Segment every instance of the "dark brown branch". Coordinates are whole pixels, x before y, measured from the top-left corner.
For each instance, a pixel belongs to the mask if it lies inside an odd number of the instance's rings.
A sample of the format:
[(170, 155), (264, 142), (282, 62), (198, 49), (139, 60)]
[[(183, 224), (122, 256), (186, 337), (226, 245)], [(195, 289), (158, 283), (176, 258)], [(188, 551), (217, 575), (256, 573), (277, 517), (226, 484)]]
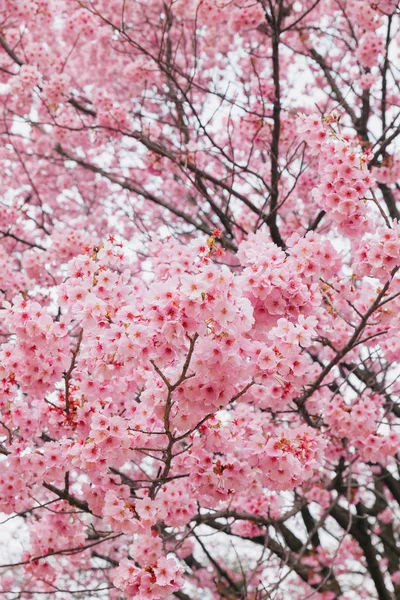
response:
[(14, 51), (14, 50), (10, 48), (2, 36), (0, 36), (0, 44), (1, 46), (17, 65), (21, 66), (24, 64), (23, 63), (18, 57)]
[(393, 600), (391, 594), (387, 588), (379, 564), (371, 538), (371, 534), (369, 533), (361, 504), (357, 504), (357, 515), (350, 515), (349, 511), (336, 504), (331, 510), (331, 514), (336, 521), (345, 531), (349, 531), (359, 545), (363, 552), (368, 566), (369, 573), (375, 585), (379, 600)]
[(279, 193), (279, 181), (280, 177), (279, 160), (279, 149), (281, 125), (281, 100), (280, 77), (280, 60), (279, 56), (280, 32), (282, 17), (282, 2), (279, 1), (276, 18), (272, 11), (271, 21), (272, 35), (272, 61), (274, 92), (273, 115), (273, 124), (271, 146), (271, 182), (270, 205), (269, 214), (266, 221), (270, 231), (271, 237), (275, 244), (282, 248), (286, 247), (277, 225), (277, 212)]
[[(296, 405), (300, 408), (304, 405), (307, 400), (321, 384), (325, 378), (331, 371), (358, 342), (359, 337), (362, 333), (366, 326), (370, 317), (379, 306), (382, 299), (385, 295), (390, 285), (391, 281), (387, 281), (370, 307), (361, 319), (359, 324), (355, 329), (353, 334), (348, 342), (336, 355), (322, 371), (315, 381), (300, 397), (295, 400)], [(397, 271), (398, 268), (397, 268), (392, 271), (392, 278)]]
[(50, 491), (55, 494), (61, 499), (66, 501), (72, 506), (78, 508), (84, 512), (94, 514), (89, 507), (88, 503), (73, 496), (69, 492), (65, 490), (61, 490), (53, 485), (43, 481), (43, 486)]

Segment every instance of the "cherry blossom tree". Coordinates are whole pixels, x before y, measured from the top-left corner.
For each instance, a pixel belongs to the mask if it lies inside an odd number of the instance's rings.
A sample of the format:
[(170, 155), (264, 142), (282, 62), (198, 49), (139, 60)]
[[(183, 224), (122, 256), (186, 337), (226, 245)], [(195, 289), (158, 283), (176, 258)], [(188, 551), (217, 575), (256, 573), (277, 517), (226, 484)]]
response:
[(1, 142), (0, 258), (1, 334), (0, 359), (0, 538), (13, 526), (13, 540), (0, 567), (0, 596), (6, 600), (29, 599), (309, 600), (400, 600), (400, 318), (400, 77), (400, 9), (393, 0), (4, 0), (0, 4), (0, 131)]

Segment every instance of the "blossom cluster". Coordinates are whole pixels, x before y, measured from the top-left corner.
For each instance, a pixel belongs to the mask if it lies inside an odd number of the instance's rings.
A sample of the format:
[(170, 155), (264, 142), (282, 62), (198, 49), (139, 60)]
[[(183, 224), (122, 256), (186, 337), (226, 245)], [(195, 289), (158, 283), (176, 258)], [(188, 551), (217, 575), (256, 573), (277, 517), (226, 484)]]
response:
[(394, 223), (392, 228), (384, 227), (380, 227), (374, 232), (364, 236), (362, 243), (356, 244), (355, 257), (353, 268), (357, 275), (374, 277), (382, 281), (386, 281), (390, 277), (393, 270), (399, 266), (400, 262), (400, 223)]
[(0, 202), (0, 505), (6, 523), (21, 524), (21, 543), (0, 570), (0, 597), (104, 596), (107, 600), (181, 598), (285, 597), (322, 600), (364, 598), (398, 596), (399, 569), (392, 549), (398, 547), (399, 478), (398, 473), (400, 257), (398, 127), (400, 96), (394, 77), (399, 46), (397, 0), (262, 2), (255, 0), (4, 0), (1, 7), (0, 72), (2, 191)]
[(117, 569), (115, 569), (112, 578), (115, 585), (125, 593), (128, 597), (141, 599), (160, 600), (182, 587), (183, 581), (181, 573), (181, 569), (176, 561), (172, 558), (160, 558), (154, 563), (141, 568), (135, 567), (133, 560), (123, 559)]
[(320, 182), (313, 190), (312, 195), (318, 206), (325, 210), (341, 232), (358, 236), (368, 228), (367, 215), (367, 201), (370, 197), (369, 190), (374, 184), (374, 180), (368, 169), (368, 155), (359, 151), (355, 148), (332, 128), (331, 122), (323, 121), (316, 115), (303, 115), (298, 116), (297, 123), (298, 132), (302, 139), (306, 140), (313, 153), (318, 155)]

